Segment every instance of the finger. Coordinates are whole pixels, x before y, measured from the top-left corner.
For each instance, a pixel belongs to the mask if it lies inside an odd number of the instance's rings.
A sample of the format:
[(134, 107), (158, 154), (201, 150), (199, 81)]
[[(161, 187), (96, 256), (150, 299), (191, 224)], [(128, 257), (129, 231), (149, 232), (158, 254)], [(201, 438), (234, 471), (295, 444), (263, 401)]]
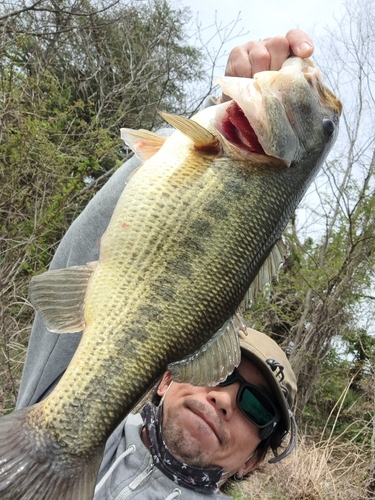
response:
[(275, 37), (269, 38), (264, 40), (265, 46), (268, 51), (270, 56), (270, 60), (269, 69), (272, 71), (279, 71), (283, 64), (290, 54), (290, 46), (288, 41), (286, 37), (280, 37)]
[(240, 46), (235, 47), (230, 53), (226, 67), (225, 74), (227, 76), (235, 76), (249, 78), (253, 76), (252, 66), (249, 55), (251, 53), (252, 49), (256, 42), (248, 42), (247, 44)]
[(298, 29), (294, 29), (289, 31), (286, 35), (286, 39), (288, 40), (290, 46), (291, 54), (299, 57), (306, 58), (311, 56), (314, 51), (313, 43), (309, 36), (303, 31)]
[(269, 70), (270, 62), (270, 55), (263, 41), (251, 41), (244, 45), (235, 48), (231, 51), (225, 73), (228, 76), (235, 76), (251, 78), (256, 72)]
[(259, 72), (264, 71), (269, 71), (271, 62), (271, 57), (270, 53), (267, 48), (265, 41), (260, 41), (255, 43), (249, 55), (249, 59), (251, 64), (252, 72), (252, 76)]

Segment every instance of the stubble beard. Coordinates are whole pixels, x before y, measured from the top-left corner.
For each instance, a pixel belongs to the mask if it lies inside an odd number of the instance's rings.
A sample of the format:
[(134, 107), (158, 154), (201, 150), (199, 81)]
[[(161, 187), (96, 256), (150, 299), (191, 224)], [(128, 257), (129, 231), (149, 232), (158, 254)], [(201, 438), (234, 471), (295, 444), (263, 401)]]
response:
[[(180, 415), (178, 411), (175, 411), (166, 421), (164, 416), (162, 425), (163, 437), (165, 442), (170, 452), (178, 459), (182, 462), (195, 467), (215, 467), (210, 458), (202, 449), (199, 441), (192, 439), (188, 431), (181, 428), (180, 421)], [(194, 400), (192, 400), (191, 405), (199, 406), (199, 404)], [(186, 402), (189, 406), (190, 401), (187, 398)], [(204, 406), (202, 406), (202, 410), (204, 410)]]
[(178, 413), (175, 413), (173, 417), (170, 417), (167, 422), (163, 422), (163, 438), (169, 450), (176, 458), (182, 462), (195, 467), (208, 467), (213, 464), (206, 463), (208, 462), (204, 455), (202, 450), (200, 448), (199, 443), (193, 442), (184, 430), (177, 424), (178, 420)]

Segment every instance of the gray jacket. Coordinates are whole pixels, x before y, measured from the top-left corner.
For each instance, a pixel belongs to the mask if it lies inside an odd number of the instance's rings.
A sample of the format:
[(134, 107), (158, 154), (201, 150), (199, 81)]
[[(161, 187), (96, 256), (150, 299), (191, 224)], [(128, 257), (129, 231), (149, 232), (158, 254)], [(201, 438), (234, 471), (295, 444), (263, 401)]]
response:
[(140, 436), (142, 425), (142, 419), (139, 414), (135, 415), (130, 414), (118, 427), (108, 440), (98, 479), (94, 500), (123, 500), (127, 499), (148, 500), (170, 500), (174, 499), (189, 500), (202, 500), (206, 498), (223, 500), (232, 498), (221, 494), (214, 494), (210, 495), (196, 492), (177, 485), (154, 466), (150, 453), (143, 443)]
[[(207, 498), (231, 498), (221, 495), (209, 495), (197, 493), (192, 490), (178, 487), (158, 469), (153, 466), (150, 453), (141, 440), (140, 435), (142, 421), (139, 415), (129, 415), (118, 427), (108, 440), (98, 478), (98, 490), (94, 500), (115, 500), (125, 499), (160, 500), (177, 498), (192, 500)], [(50, 269), (58, 269), (78, 265), (97, 260), (99, 256), (99, 242), (108, 225), (115, 206), (130, 174), (140, 163), (138, 159), (133, 157), (119, 168), (89, 203), (85, 209), (73, 223), (62, 240), (51, 263)], [(53, 389), (65, 371), (80, 341), (81, 333), (57, 335), (48, 331), (37, 313), (30, 338), (17, 404), (17, 409), (31, 405), (45, 398)], [(170, 135), (171, 129), (162, 129), (160, 135)], [(214, 104), (213, 99), (207, 99), (205, 106)], [(123, 455), (117, 463), (116, 460)]]

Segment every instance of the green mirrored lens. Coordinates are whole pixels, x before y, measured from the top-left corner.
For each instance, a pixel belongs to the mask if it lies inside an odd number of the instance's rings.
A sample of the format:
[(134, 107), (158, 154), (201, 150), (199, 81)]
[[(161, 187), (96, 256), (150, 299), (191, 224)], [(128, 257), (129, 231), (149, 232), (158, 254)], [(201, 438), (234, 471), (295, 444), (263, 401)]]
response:
[(267, 424), (273, 419), (275, 415), (272, 407), (266, 399), (261, 396), (261, 394), (257, 395), (248, 388), (245, 388), (242, 393), (239, 399), (239, 404), (241, 408), (248, 416), (248, 418), (258, 425), (262, 426)]

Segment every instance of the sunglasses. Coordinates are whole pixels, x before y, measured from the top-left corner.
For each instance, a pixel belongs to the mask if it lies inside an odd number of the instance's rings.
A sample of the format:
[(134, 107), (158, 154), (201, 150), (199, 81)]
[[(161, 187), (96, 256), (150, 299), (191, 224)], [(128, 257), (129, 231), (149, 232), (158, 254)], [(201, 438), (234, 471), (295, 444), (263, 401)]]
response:
[(237, 404), (241, 411), (247, 419), (260, 429), (259, 434), (260, 439), (263, 440), (269, 436), (280, 419), (280, 414), (276, 407), (268, 395), (257, 387), (250, 383), (240, 375), (236, 369), (218, 386), (224, 387), (232, 384), (236, 382), (240, 382), (240, 387), (237, 394)]

